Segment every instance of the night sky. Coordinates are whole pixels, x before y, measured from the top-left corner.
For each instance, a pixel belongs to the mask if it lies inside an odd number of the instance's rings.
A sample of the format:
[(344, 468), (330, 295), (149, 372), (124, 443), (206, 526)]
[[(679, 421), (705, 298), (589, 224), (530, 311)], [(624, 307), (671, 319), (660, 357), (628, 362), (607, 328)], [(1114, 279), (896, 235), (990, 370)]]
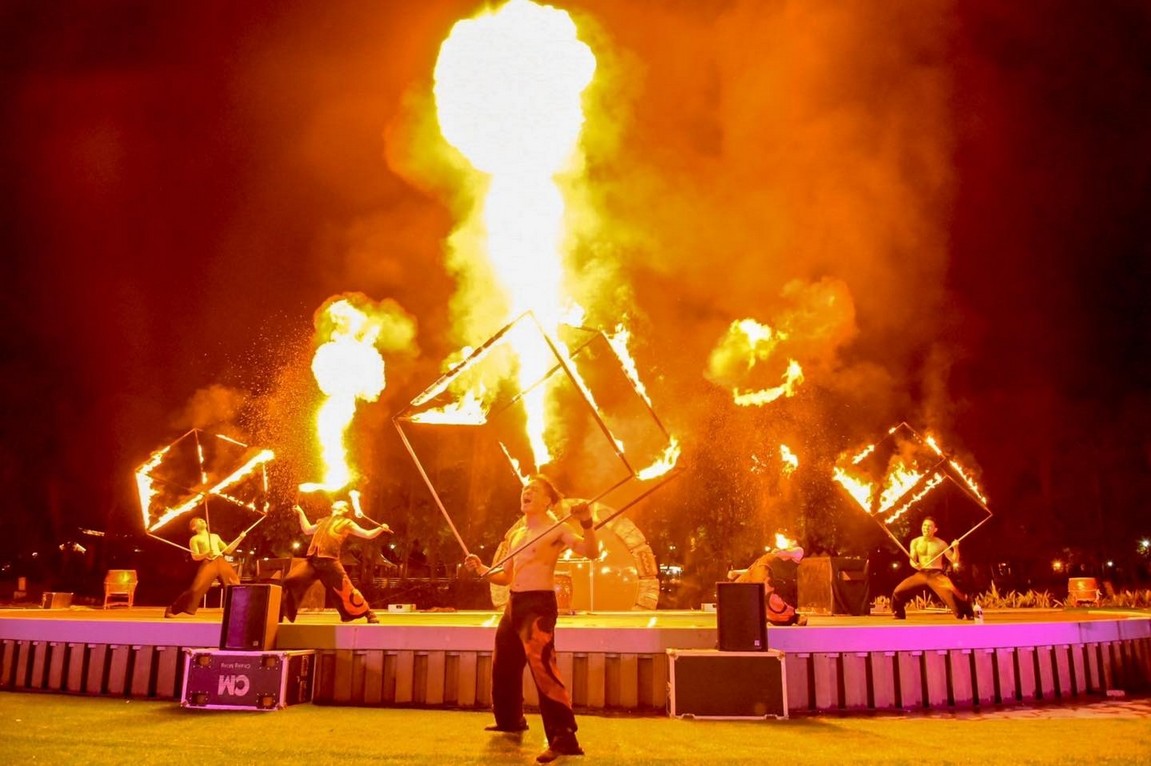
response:
[[(579, 0), (564, 3), (599, 62), (588, 100), (582, 199), (591, 216), (568, 254), (573, 293), (588, 309), (591, 326), (612, 327), (626, 313), (655, 408), (684, 443), (688, 475), (665, 489), (660, 507), (642, 512), (706, 519), (708, 508), (733, 508), (762, 528), (829, 501), (828, 465), (901, 421), (935, 432), (976, 472), (997, 517), (978, 543), (987, 556), (1050, 555), (1081, 544), (1088, 555), (1127, 557), (1151, 530), (1151, 325), (1146, 297), (1151, 276), (1151, 10), (1145, 2), (728, 2)], [(350, 290), (399, 303), (419, 324), (414, 348), (388, 360), (389, 387), (356, 424), (378, 486), (417, 486), (388, 419), (437, 375), (452, 350), (485, 339), (456, 315), (461, 276), (447, 265), (447, 239), (459, 221), (459, 192), (426, 152), (432, 70), (452, 24), (482, 8), (468, 1), (43, 2), (14, 0), (0, 6), (4, 214), (2, 427), (3, 555), (70, 537), (78, 526), (141, 532), (131, 470), (189, 427), (224, 425), (305, 461), (310, 403), (303, 403), (314, 313), (328, 297)], [(793, 398), (750, 411), (730, 404), (731, 371), (708, 366), (730, 322), (747, 317), (792, 332), (787, 352), (805, 365), (805, 387)], [(792, 492), (753, 471), (782, 440), (796, 448), (810, 473)]]

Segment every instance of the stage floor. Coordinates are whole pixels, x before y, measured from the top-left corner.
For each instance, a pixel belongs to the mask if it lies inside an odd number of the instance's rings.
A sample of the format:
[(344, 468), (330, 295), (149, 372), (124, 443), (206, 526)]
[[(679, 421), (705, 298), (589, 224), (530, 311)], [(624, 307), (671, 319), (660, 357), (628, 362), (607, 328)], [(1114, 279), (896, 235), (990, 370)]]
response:
[[(1108, 640), (1147, 629), (1151, 616), (1147, 611), (1106, 609), (986, 609), (984, 623), (957, 620), (947, 611), (911, 611), (905, 621), (895, 621), (888, 613), (863, 616), (808, 615), (808, 626), (768, 627), (768, 648), (784, 651), (819, 652), (925, 650), (962, 647), (971, 649)], [(343, 624), (334, 609), (301, 612), (295, 623), (280, 623), (275, 644), (280, 649), (338, 649), (391, 648), (488, 650), (501, 612), (436, 610), (397, 613), (378, 610), (379, 624), (369, 625), (363, 619)], [(201, 608), (196, 614), (164, 619), (162, 607), (69, 608), (65, 609), (0, 608), (0, 639), (109, 643), (139, 643), (199, 647), (217, 646), (223, 613), (221, 608)], [(690, 610), (577, 613), (559, 616), (556, 641), (562, 651), (658, 652), (669, 648), (694, 649), (717, 647), (717, 615), (713, 612)]]

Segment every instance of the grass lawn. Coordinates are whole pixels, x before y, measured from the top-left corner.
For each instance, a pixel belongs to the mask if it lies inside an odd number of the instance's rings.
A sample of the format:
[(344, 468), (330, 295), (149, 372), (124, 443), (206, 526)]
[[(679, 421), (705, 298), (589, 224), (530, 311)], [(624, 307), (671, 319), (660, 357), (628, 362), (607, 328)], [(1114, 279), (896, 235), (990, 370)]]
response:
[[(490, 721), (489, 713), (300, 705), (273, 712), (192, 711), (180, 708), (178, 703), (5, 692), (0, 693), (0, 762), (10, 764), (195, 764), (206, 766), (233, 764), (481, 764), (531, 764), (544, 743), (539, 715), (529, 715), (530, 730), (520, 739), (481, 731)], [(580, 738), (588, 756), (561, 759), (558, 764), (733, 764), (740, 763), (853, 764), (1051, 764), (1064, 763), (1151, 764), (1151, 703), (1137, 701), (1129, 706), (1098, 705), (956, 716), (816, 717), (759, 721), (699, 721), (652, 717), (580, 717)]]

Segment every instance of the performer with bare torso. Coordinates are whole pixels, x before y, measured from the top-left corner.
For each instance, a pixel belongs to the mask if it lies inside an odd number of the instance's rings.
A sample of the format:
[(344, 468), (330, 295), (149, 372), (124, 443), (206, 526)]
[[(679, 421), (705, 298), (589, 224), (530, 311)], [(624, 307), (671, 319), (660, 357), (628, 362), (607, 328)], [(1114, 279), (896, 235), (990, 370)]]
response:
[(897, 585), (892, 595), (892, 608), (894, 619), (901, 620), (906, 618), (905, 608), (913, 592), (925, 587), (931, 589), (951, 610), (958, 619), (974, 619), (973, 607), (966, 595), (959, 591), (944, 571), (945, 559), (955, 565), (959, 563), (958, 541), (954, 541), (949, 545), (936, 536), (937, 526), (933, 517), (926, 517), (921, 526), (922, 535), (914, 539), (910, 546), (910, 564), (917, 571)]
[(225, 545), (218, 534), (210, 532), (207, 523), (204, 518), (197, 517), (190, 520), (189, 527), (193, 534), (189, 542), (192, 559), (201, 563), (190, 587), (179, 595), (173, 603), (165, 609), (163, 616), (169, 619), (180, 613), (195, 615), (200, 602), (215, 580), (219, 580), (222, 586), (238, 585), (240, 578), (227, 558), (244, 538), (247, 533), (242, 533), (229, 544)]
[(362, 617), (372, 624), (378, 623), (378, 619), (361, 593), (352, 583), (340, 561), (342, 546), (349, 535), (369, 540), (391, 531), (387, 524), (381, 524), (374, 530), (366, 530), (349, 517), (351, 510), (348, 501), (338, 500), (331, 505), (331, 513), (312, 525), (300, 505), (294, 506), (301, 531), (312, 538), (307, 554), (307, 558), (294, 564), (283, 582), (284, 596), (281, 615), (294, 623), (300, 601), (312, 583), (319, 578), (327, 591), (335, 596), (335, 605), (343, 623)]
[[(581, 523), (582, 537), (563, 524), (557, 525), (552, 509), (562, 498), (547, 476), (536, 475), (525, 484), (521, 493), (522, 524), (514, 525), (506, 537), (509, 551), (517, 552), (488, 578), (492, 583), (510, 586), (510, 595), (496, 633), (492, 673), (492, 701), (496, 723), (486, 728), (490, 731), (518, 733), (528, 728), (523, 712), (522, 676), (525, 663), (529, 666), (538, 692), (540, 710), (549, 747), (536, 758), (539, 763), (548, 763), (563, 755), (583, 755), (575, 734), (577, 727), (568, 690), (560, 677), (555, 653), (554, 632), (558, 613), (554, 579), (555, 568), (561, 552), (567, 549), (593, 560), (598, 557), (599, 547), (589, 505), (585, 503), (572, 507), (572, 516)], [(485, 576), (492, 572), (475, 554), (469, 554), (464, 562), (469, 570)]]

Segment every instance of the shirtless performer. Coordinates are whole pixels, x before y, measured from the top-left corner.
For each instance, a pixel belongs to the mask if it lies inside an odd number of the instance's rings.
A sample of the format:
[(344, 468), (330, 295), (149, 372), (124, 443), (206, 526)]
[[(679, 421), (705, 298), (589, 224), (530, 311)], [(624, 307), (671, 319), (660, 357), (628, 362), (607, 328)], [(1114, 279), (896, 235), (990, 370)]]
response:
[(218, 534), (209, 532), (208, 525), (204, 518), (196, 517), (189, 522), (189, 527), (193, 534), (189, 542), (192, 559), (201, 563), (190, 587), (180, 594), (172, 604), (165, 609), (163, 616), (169, 619), (181, 613), (195, 615), (200, 602), (215, 580), (219, 579), (222, 586), (236, 585), (240, 582), (240, 578), (226, 556), (230, 555), (247, 534), (243, 533), (226, 546)]
[[(509, 599), (496, 633), (492, 673), (492, 702), (496, 723), (486, 730), (518, 734), (528, 728), (523, 712), (522, 678), (524, 665), (528, 665), (537, 688), (541, 713), (548, 746), (535, 760), (547, 764), (562, 755), (583, 755), (575, 734), (577, 727), (569, 693), (560, 677), (555, 654), (554, 633), (557, 617), (557, 602), (554, 587), (554, 573), (559, 556), (565, 548), (590, 559), (597, 559), (599, 547), (589, 506), (585, 503), (572, 507), (571, 512), (582, 528), (582, 538), (562, 523), (504, 563), (501, 571), (485, 566), (475, 554), (469, 554), (464, 561), (466, 568), (483, 576), (488, 575), (491, 583), (510, 586)], [(517, 523), (507, 534), (508, 550), (513, 551), (542, 534), (557, 521), (551, 510), (562, 498), (547, 476), (535, 475), (524, 486), (521, 493), (522, 524)]]
[(945, 559), (953, 564), (959, 564), (958, 540), (948, 545), (936, 535), (936, 521), (931, 517), (926, 517), (922, 524), (922, 535), (914, 539), (910, 546), (910, 564), (917, 571), (897, 585), (892, 595), (892, 608), (894, 619), (901, 620), (906, 618), (905, 608), (911, 593), (924, 587), (930, 588), (951, 610), (957, 619), (974, 619), (973, 608), (968, 598), (957, 588), (944, 571)]

